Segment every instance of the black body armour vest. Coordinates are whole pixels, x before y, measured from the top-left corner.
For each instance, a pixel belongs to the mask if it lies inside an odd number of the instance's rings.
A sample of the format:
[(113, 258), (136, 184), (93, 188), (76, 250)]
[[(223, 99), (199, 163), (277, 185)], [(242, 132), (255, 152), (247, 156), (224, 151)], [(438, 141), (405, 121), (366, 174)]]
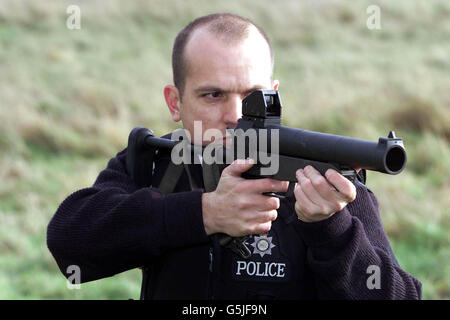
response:
[[(283, 299), (315, 299), (315, 293), (312, 273), (306, 263), (306, 248), (301, 238), (294, 227), (297, 217), (294, 210), (294, 199), (281, 201), (278, 217), (272, 224), (271, 230), (265, 235), (250, 235), (247, 242), (252, 253), (247, 260), (219, 244), (215, 235), (210, 236), (208, 242), (189, 247), (184, 247), (176, 249), (172, 248), (166, 253), (156, 259), (152, 265), (143, 267), (143, 279), (141, 293), (141, 299)], [(168, 166), (170, 159), (170, 153), (159, 152), (155, 157), (155, 168), (152, 180), (154, 186), (158, 186)], [(200, 188), (203, 188), (202, 168), (200, 164), (191, 164), (190, 169), (192, 177)], [(191, 191), (191, 187), (187, 174), (183, 172), (173, 192)]]

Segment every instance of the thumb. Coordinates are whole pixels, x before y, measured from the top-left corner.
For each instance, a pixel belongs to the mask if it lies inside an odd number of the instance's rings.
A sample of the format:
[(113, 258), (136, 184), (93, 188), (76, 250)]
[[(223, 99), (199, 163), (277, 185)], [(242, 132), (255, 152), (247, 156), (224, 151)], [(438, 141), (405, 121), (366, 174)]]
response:
[(235, 160), (228, 166), (223, 170), (222, 175), (233, 176), (238, 177), (244, 172), (248, 170), (255, 164), (255, 160), (250, 158), (246, 159), (239, 159)]

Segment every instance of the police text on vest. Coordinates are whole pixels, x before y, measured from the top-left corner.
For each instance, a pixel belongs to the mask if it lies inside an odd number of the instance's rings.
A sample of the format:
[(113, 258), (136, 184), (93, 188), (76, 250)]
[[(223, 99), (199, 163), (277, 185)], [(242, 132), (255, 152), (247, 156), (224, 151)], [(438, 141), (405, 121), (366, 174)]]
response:
[(263, 277), (270, 277), (285, 278), (285, 270), (286, 264), (284, 263), (267, 262), (263, 263), (264, 262), (244, 261), (237, 261), (237, 266), (236, 275), (243, 275)]

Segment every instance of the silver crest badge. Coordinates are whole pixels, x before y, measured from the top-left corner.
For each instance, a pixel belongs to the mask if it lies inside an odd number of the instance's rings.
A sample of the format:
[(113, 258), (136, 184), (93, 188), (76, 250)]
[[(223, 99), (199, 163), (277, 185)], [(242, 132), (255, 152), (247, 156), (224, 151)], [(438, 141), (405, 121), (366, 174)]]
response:
[(272, 243), (272, 237), (262, 236), (254, 236), (254, 242), (250, 245), (254, 247), (254, 251), (253, 252), (254, 254), (258, 254), (262, 257), (266, 254), (270, 255), (271, 253), (271, 249), (276, 246)]

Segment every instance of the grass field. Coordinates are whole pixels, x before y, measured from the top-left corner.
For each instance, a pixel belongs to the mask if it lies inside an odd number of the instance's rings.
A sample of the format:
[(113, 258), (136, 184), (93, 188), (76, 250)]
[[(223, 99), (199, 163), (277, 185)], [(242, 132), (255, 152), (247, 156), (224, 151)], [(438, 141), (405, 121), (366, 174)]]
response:
[[(2, 0), (0, 7), (0, 299), (138, 299), (140, 287), (140, 271), (134, 270), (106, 279), (82, 285), (80, 290), (70, 290), (46, 246), (46, 227), (59, 203), (73, 191), (91, 185), (108, 160), (126, 145), (129, 131), (136, 126), (147, 126), (160, 136), (178, 127), (171, 121), (163, 99), (162, 87), (171, 81), (171, 48), (177, 32), (194, 17), (213, 12), (232, 12), (251, 18), (268, 32), (275, 49), (275, 78), (279, 79), (284, 108), (282, 120), (285, 125), (373, 140), (393, 130), (404, 139), (408, 155), (407, 168), (398, 177), (369, 172), (368, 185), (379, 198), (383, 222), (400, 265), (422, 282), (424, 299), (450, 299), (450, 2), (446, 0), (376, 1), (302, 1), (294, 0), (272, 1), (183, 1), (179, 0), (129, 1), (26, 1)], [(81, 11), (81, 30), (71, 30), (66, 27), (67, 6), (77, 4)], [(381, 10), (381, 29), (367, 29), (367, 6), (377, 4)]]

